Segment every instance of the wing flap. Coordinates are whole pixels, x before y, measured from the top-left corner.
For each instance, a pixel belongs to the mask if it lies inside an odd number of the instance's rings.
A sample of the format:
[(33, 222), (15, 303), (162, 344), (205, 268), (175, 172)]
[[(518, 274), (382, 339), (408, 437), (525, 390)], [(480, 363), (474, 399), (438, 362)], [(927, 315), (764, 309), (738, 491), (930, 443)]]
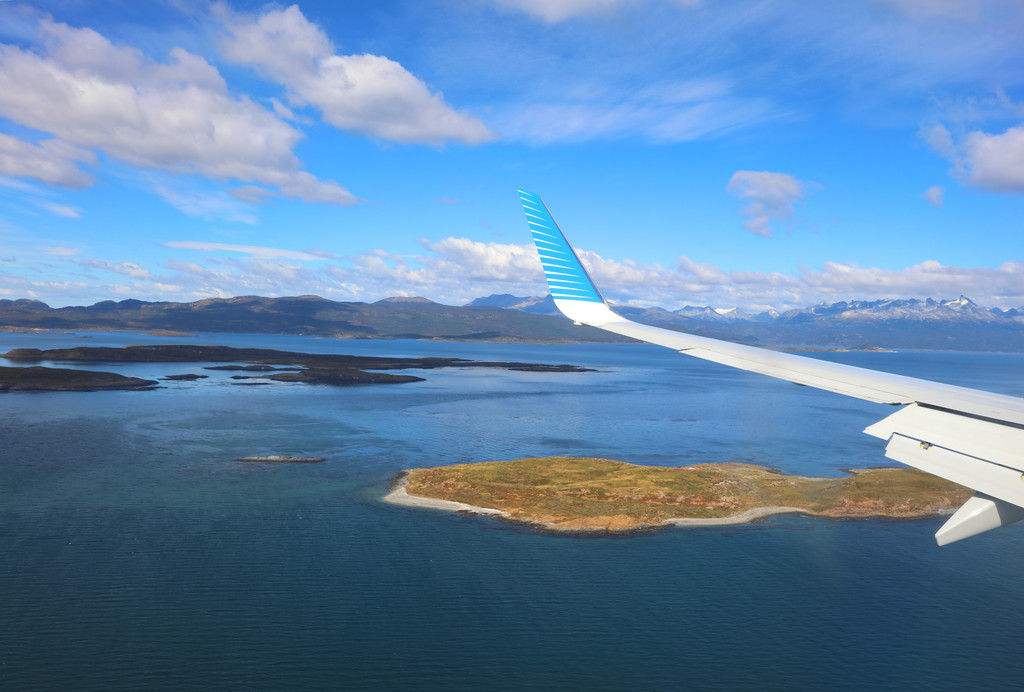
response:
[(925, 448), (919, 440), (896, 433), (892, 436), (884, 452), (887, 457), (958, 484), (1017, 505), (1024, 505), (1024, 482), (1019, 471), (1003, 466), (989, 463), (961, 453), (934, 445)]
[[(953, 450), (963, 455), (1006, 467), (1019, 474), (1024, 471), (1024, 457), (1020, 454), (1024, 447), (1024, 429), (949, 412), (916, 405), (910, 405), (865, 429), (865, 433), (886, 440), (897, 434), (917, 441), (922, 444)], [(1020, 482), (1021, 490), (1024, 491), (1024, 482)], [(999, 497), (998, 493), (989, 493)]]

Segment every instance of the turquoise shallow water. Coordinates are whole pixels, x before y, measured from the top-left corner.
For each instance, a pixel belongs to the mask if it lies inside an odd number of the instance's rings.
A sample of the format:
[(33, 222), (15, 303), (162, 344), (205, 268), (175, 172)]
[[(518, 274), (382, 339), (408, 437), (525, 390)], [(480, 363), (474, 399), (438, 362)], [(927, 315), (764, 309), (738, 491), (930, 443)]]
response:
[[(789, 517), (747, 527), (678, 530), (629, 538), (573, 538), (542, 535), (483, 519), (391, 506), (379, 501), (398, 468), (551, 454), (588, 454), (641, 463), (679, 465), (705, 461), (753, 461), (796, 473), (835, 475), (843, 468), (883, 464), (882, 444), (859, 430), (893, 410), (749, 375), (644, 346), (543, 346), (322, 340), (284, 336), (204, 335), (187, 341), (317, 351), (512, 359), (592, 365), (595, 374), (547, 374), (460, 370), (426, 372), (426, 383), (341, 389), (295, 385), (248, 387), (230, 384), (226, 373), (152, 392), (8, 394), (0, 398), (0, 683), (6, 689), (180, 689), (184, 687), (366, 689), (991, 689), (1017, 686), (1022, 675), (1024, 530), (1014, 527), (941, 549), (931, 539), (940, 522), (835, 522)], [(988, 353), (829, 354), (844, 361), (1024, 396), (1024, 356)], [(130, 334), (94, 334), (87, 340), (70, 335), (4, 335), (1, 346), (112, 345), (169, 340)], [(230, 461), (239, 456), (274, 453), (325, 455), (324, 464), (255, 466)], [(190, 365), (142, 364), (109, 368), (146, 378), (201, 369)]]

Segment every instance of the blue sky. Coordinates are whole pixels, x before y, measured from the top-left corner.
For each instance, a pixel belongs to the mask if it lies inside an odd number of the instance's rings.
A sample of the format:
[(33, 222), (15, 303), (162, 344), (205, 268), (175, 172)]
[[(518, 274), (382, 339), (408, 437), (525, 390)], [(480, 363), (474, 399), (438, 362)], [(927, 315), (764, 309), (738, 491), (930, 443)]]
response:
[(786, 308), (840, 300), (967, 295), (985, 306), (1024, 307), (1024, 7), (1018, 2), (959, 0), (865, 0), (831, 4), (784, 0), (490, 0), (280, 4), (170, 0), (163, 3), (0, 0), (0, 298), (35, 298), (55, 306), (125, 299), (189, 301), (216, 296), (317, 294), (331, 299), (371, 301), (394, 295), (419, 295), (454, 305), (489, 293), (546, 294), (515, 190), (519, 186), (540, 193), (609, 299), (642, 305)]

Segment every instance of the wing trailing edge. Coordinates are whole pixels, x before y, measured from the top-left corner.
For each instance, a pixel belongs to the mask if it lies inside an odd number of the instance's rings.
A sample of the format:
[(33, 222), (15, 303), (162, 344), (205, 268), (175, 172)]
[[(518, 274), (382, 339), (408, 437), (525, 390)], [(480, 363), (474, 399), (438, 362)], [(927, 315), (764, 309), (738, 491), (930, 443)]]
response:
[(1024, 399), (809, 358), (636, 323), (619, 316), (609, 306), (539, 196), (521, 189), (519, 193), (554, 302), (560, 311), (575, 322), (676, 350), (683, 354), (833, 392), (878, 403), (903, 406), (900, 410), (866, 429), (866, 433), (887, 441), (885, 456), (978, 491), (936, 533), (937, 544), (943, 545), (1024, 519)]

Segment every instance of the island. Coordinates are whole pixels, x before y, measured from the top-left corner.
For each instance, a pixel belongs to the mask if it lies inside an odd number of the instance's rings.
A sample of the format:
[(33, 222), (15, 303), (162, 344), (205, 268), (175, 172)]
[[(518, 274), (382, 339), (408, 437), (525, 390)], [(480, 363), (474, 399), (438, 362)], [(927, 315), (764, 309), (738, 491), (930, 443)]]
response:
[(123, 376), (116, 373), (36, 366), (28, 367), (0, 367), (0, 392), (11, 392), (16, 391), (29, 392), (69, 391), (151, 390), (157, 387), (159, 383), (155, 381)]
[[(364, 384), (387, 384), (419, 382), (425, 379), (415, 375), (378, 372), (384, 370), (455, 368), (495, 368), (518, 371), (561, 373), (570, 372), (589, 372), (593, 370), (572, 365), (527, 363), (507, 361), (475, 361), (456, 358), (424, 357), (383, 357), (330, 354), (314, 354), (266, 349), (203, 345), (132, 345), (119, 348), (109, 347), (81, 347), (45, 350), (30, 348), (14, 349), (0, 356), (14, 362), (37, 362), (46, 361), (104, 363), (172, 363), (219, 362), (232, 364), (204, 368), (210, 370), (238, 370), (252, 374), (230, 376), (236, 380), (262, 380), (257, 382), (235, 382), (239, 384), (262, 385), (281, 382), (346, 386)], [(70, 383), (78, 383), (87, 375), (75, 375), (84, 371), (58, 369), (59, 373), (65, 373)], [(162, 379), (183, 381), (199, 379), (207, 376), (186, 374), (166, 376)], [(28, 375), (12, 373), (8, 380), (11, 389)], [(69, 387), (63, 388), (70, 391), (85, 391)], [(15, 372), (25, 368), (6, 368)], [(107, 388), (141, 388), (123, 386)]]
[(438, 508), (492, 516), (545, 531), (565, 533), (629, 533), (686, 525), (714, 525), (748, 523), (774, 514), (793, 513), (838, 519), (871, 518), (922, 518), (950, 514), (971, 496), (971, 490), (911, 468), (879, 468), (850, 470), (840, 478), (789, 477), (767, 467), (736, 463), (714, 463), (675, 467), (640, 466), (608, 459), (569, 457), (546, 457), (404, 470), (397, 478), (385, 500), (400, 504)]

